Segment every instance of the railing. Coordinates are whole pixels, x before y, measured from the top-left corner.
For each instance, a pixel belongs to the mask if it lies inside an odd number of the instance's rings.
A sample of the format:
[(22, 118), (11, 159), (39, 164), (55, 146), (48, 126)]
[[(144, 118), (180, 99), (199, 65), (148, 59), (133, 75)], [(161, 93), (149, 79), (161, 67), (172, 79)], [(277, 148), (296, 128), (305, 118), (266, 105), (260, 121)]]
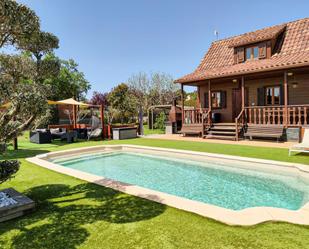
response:
[[(242, 109), (242, 110), (239, 115), (235, 118), (235, 122), (236, 130), (235, 128), (236, 136), (235, 138), (237, 142), (239, 139), (240, 133), (242, 130), (246, 122), (246, 109)], [(242, 129), (239, 129), (240, 128)]]
[(185, 110), (184, 111), (184, 123), (187, 124), (199, 124), (203, 123), (203, 119), (208, 112), (208, 109), (206, 108), (197, 108), (199, 109)]
[(202, 114), (202, 125), (203, 123), (202, 128), (203, 126), (202, 131), (202, 137), (204, 137), (205, 133), (204, 135), (205, 131), (206, 131), (211, 127), (212, 123), (212, 117), (211, 113), (212, 114), (211, 110), (206, 111), (208, 112)]
[(309, 105), (290, 105), (286, 107), (284, 106), (259, 106), (245, 107), (244, 112), (245, 119), (247, 124), (270, 125), (298, 126), (307, 125), (309, 124)]

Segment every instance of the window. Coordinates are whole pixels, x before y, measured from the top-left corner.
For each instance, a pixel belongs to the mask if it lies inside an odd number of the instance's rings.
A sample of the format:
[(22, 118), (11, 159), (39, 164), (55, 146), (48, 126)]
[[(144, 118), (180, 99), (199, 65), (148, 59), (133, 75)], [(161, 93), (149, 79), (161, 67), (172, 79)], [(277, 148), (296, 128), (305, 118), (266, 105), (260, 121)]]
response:
[(222, 108), (222, 99), (221, 92), (217, 91), (219, 92), (212, 92), (211, 95), (211, 100), (212, 108)]
[(281, 100), (280, 91), (280, 86), (276, 86), (274, 87), (266, 87), (266, 105), (280, 105)]
[(257, 59), (258, 59), (259, 55), (259, 50), (258, 46), (253, 46), (255, 47), (250, 47), (246, 48), (246, 60)]

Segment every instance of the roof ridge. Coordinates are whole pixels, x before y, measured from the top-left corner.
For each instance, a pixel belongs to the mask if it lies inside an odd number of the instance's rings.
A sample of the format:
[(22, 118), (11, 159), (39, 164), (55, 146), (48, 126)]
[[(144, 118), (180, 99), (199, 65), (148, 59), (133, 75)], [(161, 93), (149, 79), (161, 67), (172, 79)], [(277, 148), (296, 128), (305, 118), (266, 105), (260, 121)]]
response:
[(229, 40), (246, 35), (254, 33), (258, 31), (261, 31), (267, 29), (273, 28), (275, 27), (287, 25), (293, 23), (301, 21), (308, 19), (309, 21), (309, 17), (306, 17), (299, 19), (283, 23), (279, 24), (274, 24), (276, 25), (269, 26), (251, 31), (236, 35), (231, 36), (221, 39), (214, 41), (211, 42), (211, 44), (219, 43), (220, 42)]

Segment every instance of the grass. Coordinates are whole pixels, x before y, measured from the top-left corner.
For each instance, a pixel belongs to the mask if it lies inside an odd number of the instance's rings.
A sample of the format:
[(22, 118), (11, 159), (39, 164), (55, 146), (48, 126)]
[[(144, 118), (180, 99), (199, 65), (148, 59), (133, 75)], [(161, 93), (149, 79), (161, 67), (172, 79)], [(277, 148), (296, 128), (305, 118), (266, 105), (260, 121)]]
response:
[(144, 135), (148, 135), (159, 134), (164, 134), (165, 132), (164, 130), (158, 129), (149, 129), (148, 125), (144, 125)]
[[(0, 249), (10, 248), (21, 249), (56, 248), (71, 249), (80, 248), (89, 249), (102, 248), (106, 249), (113, 248), (186, 248), (263, 249), (285, 249), (308, 248), (309, 242), (309, 227), (282, 223), (274, 223), (270, 222), (250, 227), (231, 227), (209, 219), (153, 202), (121, 193), (113, 190), (92, 184), (39, 167), (25, 161), (25, 157), (51, 151), (101, 144), (116, 144), (120, 141), (99, 142), (85, 142), (70, 144), (58, 143), (46, 145), (38, 145), (29, 143), (26, 135), (19, 140), (20, 150), (16, 152), (10, 150), (2, 159), (17, 158), (21, 160), (22, 164), (21, 169), (13, 180), (3, 184), (0, 188), (12, 187), (24, 193), (36, 201), (37, 205), (36, 211), (23, 217), (0, 224)], [(172, 141), (144, 139), (125, 140), (125, 143), (212, 152), (304, 163), (309, 164), (309, 157), (302, 155), (289, 158), (285, 149), (270, 149), (258, 147), (248, 147), (237, 145), (222, 145), (193, 142)]]

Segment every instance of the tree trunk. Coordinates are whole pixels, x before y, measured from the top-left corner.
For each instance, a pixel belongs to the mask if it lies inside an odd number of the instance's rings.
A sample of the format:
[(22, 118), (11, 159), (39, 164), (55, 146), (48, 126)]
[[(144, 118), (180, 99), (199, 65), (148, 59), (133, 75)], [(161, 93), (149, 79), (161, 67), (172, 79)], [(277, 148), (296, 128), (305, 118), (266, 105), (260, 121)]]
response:
[(143, 119), (143, 110), (142, 105), (140, 105), (139, 110), (139, 125), (140, 135), (144, 135)]

